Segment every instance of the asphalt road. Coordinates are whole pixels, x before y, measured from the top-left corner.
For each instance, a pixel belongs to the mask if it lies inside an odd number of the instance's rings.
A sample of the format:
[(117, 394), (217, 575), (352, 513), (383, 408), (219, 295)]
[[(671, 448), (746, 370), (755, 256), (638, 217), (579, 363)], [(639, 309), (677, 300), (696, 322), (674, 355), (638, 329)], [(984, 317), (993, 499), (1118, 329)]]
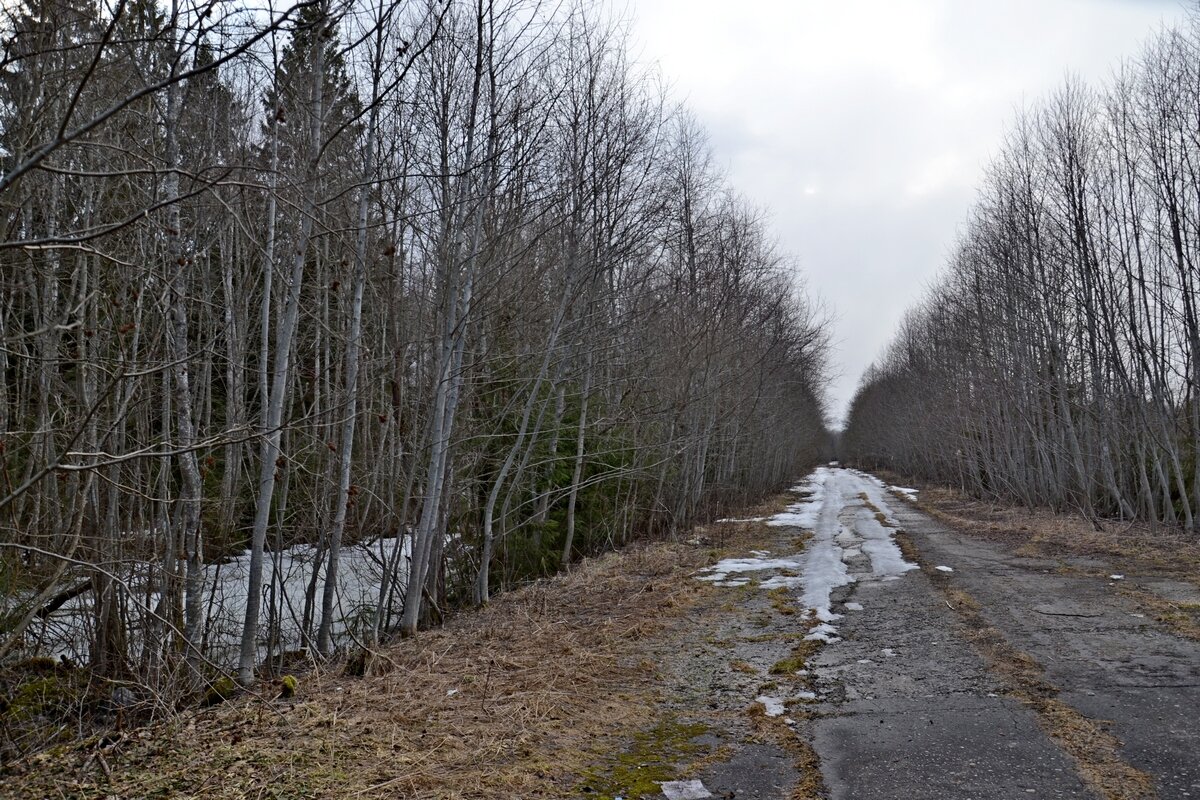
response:
[[(697, 577), (725, 591), (665, 649), (662, 663), (680, 718), (709, 726), (704, 741), (714, 755), (692, 773), (698, 796), (791, 800), (826, 795), (837, 800), (1009, 800), (1020, 797), (1113, 800), (1200, 798), (1200, 644), (1173, 634), (1149, 618), (1119, 587), (1131, 584), (1189, 601), (1196, 586), (1155, 576), (1127, 574), (1119, 581), (1108, 578), (1110, 564), (1083, 558), (1025, 558), (1004, 545), (950, 530), (871, 477), (851, 470), (822, 468), (798, 489), (794, 506), (768, 520), (762, 549), (720, 563)], [(829, 640), (796, 673), (780, 674), (779, 661), (815, 634)], [(757, 702), (774, 723), (770, 737), (747, 721)], [(902, 531), (908, 548), (903, 554), (894, 537)], [(818, 762), (822, 787), (812, 782)]]
[[(912, 569), (896, 579), (876, 578), (867, 557), (849, 548), (845, 559), (854, 581), (833, 591), (833, 611), (843, 616), (837, 623), (842, 640), (826, 646), (815, 660), (820, 701), (809, 729), (832, 798), (922, 798), (1005, 799), (1020, 797), (1055, 798), (1092, 797), (1074, 770), (1072, 760), (1049, 739), (1030, 710), (1004, 693), (1004, 687), (967, 640), (961, 623), (926, 573)], [(837, 518), (846, 536), (865, 524), (877, 509), (911, 532), (929, 522), (896, 497), (882, 496), (870, 480), (847, 471), (837, 472), (843, 506)], [(973, 566), (958, 559), (963, 573)], [(860, 492), (874, 496), (874, 501), (860, 497)], [(827, 492), (825, 503), (835, 501)]]
[(1122, 743), (1117, 754), (1129, 764), (1150, 776), (1161, 799), (1200, 798), (1200, 643), (1173, 635), (1153, 623), (1129, 598), (1118, 591), (1122, 584), (1136, 583), (1144, 589), (1161, 592), (1187, 591), (1187, 587), (1164, 586), (1154, 575), (1122, 574), (1120, 582), (1109, 578), (1104, 564), (1087, 559), (1039, 559), (1018, 557), (1001, 545), (958, 533), (935, 522), (911, 506), (893, 502), (898, 520), (926, 560), (954, 568), (947, 580), (975, 598), (986, 621), (1044, 667), (1047, 680), (1061, 690), (1058, 698), (1088, 718), (1112, 722), (1105, 727)]

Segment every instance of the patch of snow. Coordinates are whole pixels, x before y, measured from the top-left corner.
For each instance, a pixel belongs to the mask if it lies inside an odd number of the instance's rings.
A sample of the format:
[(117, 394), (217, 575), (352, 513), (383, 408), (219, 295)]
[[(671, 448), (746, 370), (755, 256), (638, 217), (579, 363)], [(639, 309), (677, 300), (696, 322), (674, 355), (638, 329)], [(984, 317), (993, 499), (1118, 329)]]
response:
[(881, 652), (886, 657), (892, 658), (898, 656), (894, 649), (890, 648), (883, 648)]
[(689, 780), (685, 781), (668, 781), (660, 784), (662, 792), (668, 800), (707, 800), (713, 796), (700, 780)]
[(953, 573), (954, 569), (948, 566), (944, 565), (939, 565), (934, 568), (938, 571), (946, 573)]
[[(877, 478), (852, 470), (819, 467), (792, 490), (802, 496), (784, 511), (767, 519), (767, 524), (780, 527), (799, 527), (812, 531), (812, 536), (800, 553), (789, 557), (772, 556), (768, 551), (753, 551), (750, 557), (725, 559), (696, 573), (698, 578), (722, 586), (741, 586), (749, 583), (744, 573), (773, 572), (758, 584), (762, 589), (799, 588), (798, 601), (818, 623), (805, 638), (830, 642), (841, 641), (834, 624), (842, 615), (833, 612), (831, 596), (834, 590), (863, 577), (850, 572), (846, 562), (866, 556), (870, 562), (869, 578), (879, 581), (897, 580), (918, 565), (906, 561), (893, 537), (898, 526), (886, 499), (889, 487)], [(846, 603), (846, 610), (863, 611), (860, 603)], [(869, 504), (857, 503), (854, 499), (861, 494), (867, 497)]]
[(834, 473), (826, 467), (816, 469), (803, 483), (791, 488), (793, 492), (806, 495), (803, 499), (796, 503), (789, 505), (785, 511), (766, 520), (768, 525), (779, 527), (797, 527), (809, 529), (814, 527), (823, 508), (826, 491), (826, 483)]
[(815, 692), (809, 691), (801, 691), (796, 694), (796, 699), (807, 701), (815, 700), (817, 696)]
[(768, 579), (760, 583), (761, 587), (768, 590), (779, 588), (786, 588), (790, 589), (802, 585), (803, 581), (803, 577), (780, 575)]
[(762, 522), (767, 520), (767, 517), (750, 517), (748, 518), (724, 518), (716, 520), (716, 524), (727, 523), (745, 523)]
[(916, 502), (919, 491), (918, 489), (896, 486), (889, 486), (888, 489), (892, 492), (897, 494), (910, 501)]
[(1122, 580), (1126, 577), (1122, 574), (1112, 574), (1108, 577), (1112, 580), (1117, 581)]
[(917, 565), (905, 560), (893, 537), (894, 532), (898, 527), (896, 519), (885, 501), (880, 482), (873, 480), (866, 480), (865, 492), (871, 505), (878, 509), (887, 525), (877, 519), (874, 511), (866, 506), (855, 515), (854, 524), (854, 532), (863, 539), (861, 548), (870, 558), (874, 575), (878, 578), (897, 577), (912, 569), (916, 569)]
[(461, 689), (455, 688), (447, 690), (446, 695), (447, 697), (451, 697), (459, 693)]
[(731, 558), (722, 560), (713, 566), (702, 569), (701, 573), (711, 571), (714, 575), (699, 578), (703, 580), (723, 580), (729, 573), (737, 573), (754, 572), (777, 569), (797, 569), (800, 565), (799, 559), (777, 558)]
[[(379, 589), (389, 564), (394, 564), (398, 575), (397, 598), (403, 597), (411, 551), (411, 537), (382, 537), (371, 542), (344, 546), (341, 550), (332, 631), (335, 642), (341, 644), (360, 636), (377, 611)], [(258, 660), (267, 658), (271, 635), (264, 611), (273, 604), (283, 609), (276, 621), (275, 650), (296, 650), (303, 645), (303, 621), (306, 595), (317, 571), (314, 596), (320, 603), (327, 553), (310, 544), (298, 544), (283, 550), (264, 552), (262, 596), (263, 617), (256, 648)], [(249, 549), (227, 560), (206, 564), (203, 570), (204, 596), (211, 609), (207, 622), (208, 658), (222, 667), (237, 663), (242, 625), (248, 599)], [(40, 640), (49, 652), (80, 662), (87, 660), (90, 646), (88, 627), (78, 625), (78, 616), (92, 614), (93, 599), (88, 592), (64, 604), (41, 623)], [(126, 593), (128, 615), (137, 622), (154, 618), (162, 595), (154, 591), (134, 591)], [(131, 586), (145, 588), (146, 575), (153, 571), (145, 563), (129, 562), (119, 576)]]
[(755, 701), (763, 705), (766, 716), (771, 717), (781, 716), (784, 712), (785, 708), (783, 701), (779, 698), (767, 695), (761, 695), (755, 698)]
[(839, 518), (845, 503), (842, 488), (843, 478), (841, 474), (819, 469), (823, 474), (821, 478), (821, 500), (814, 530), (814, 535), (803, 554), (803, 566), (801, 570), (804, 588), (801, 599), (804, 606), (813, 610), (819, 620), (826, 623), (841, 618), (830, 610), (830, 594), (835, 589), (853, 582), (854, 578), (850, 575), (842, 558), (842, 549), (834, 540), (843, 531)]
[(837, 629), (833, 626), (826, 623), (821, 623), (813, 628), (811, 632), (804, 637), (805, 640), (814, 641), (823, 641), (829, 643), (840, 641)]

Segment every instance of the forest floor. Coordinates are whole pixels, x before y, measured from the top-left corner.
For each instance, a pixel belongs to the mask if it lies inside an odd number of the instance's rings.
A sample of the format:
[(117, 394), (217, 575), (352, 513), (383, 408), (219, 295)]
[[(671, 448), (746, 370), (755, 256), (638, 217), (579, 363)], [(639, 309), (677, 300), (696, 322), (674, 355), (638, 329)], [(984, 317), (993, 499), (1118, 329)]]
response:
[(349, 677), (337, 670), (304, 676), (295, 698), (249, 697), (37, 755), (0, 779), (0, 797), (739, 798), (743, 800), (834, 798), (1200, 798), (1200, 546), (1125, 526), (1099, 532), (1081, 519), (967, 501), (946, 490), (924, 489), (917, 504), (861, 472), (821, 469), (805, 484), (739, 520), (698, 528), (683, 542), (641, 545), (581, 563), (569, 573), (505, 594), (488, 607), (380, 652), (367, 677)]

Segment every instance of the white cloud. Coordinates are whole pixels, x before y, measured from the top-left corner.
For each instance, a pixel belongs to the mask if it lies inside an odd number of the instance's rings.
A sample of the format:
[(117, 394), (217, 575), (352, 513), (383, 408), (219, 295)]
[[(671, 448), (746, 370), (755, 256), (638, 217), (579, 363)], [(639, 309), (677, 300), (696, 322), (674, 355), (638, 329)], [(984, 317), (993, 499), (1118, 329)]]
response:
[(842, 373), (832, 392), (835, 413), (840, 415), (862, 371), (884, 346), (905, 309), (942, 267), (988, 160), (996, 150), (1015, 110), (1052, 90), (1070, 72), (1096, 83), (1106, 78), (1124, 57), (1136, 57), (1142, 42), (1163, 22), (1182, 18), (1185, 8), (1176, 0), (761, 0), (630, 0), (635, 35), (644, 60), (658, 62), (666, 78), (709, 129), (718, 164), (726, 165), (735, 188), (753, 202), (770, 206), (781, 245), (799, 259), (810, 288), (833, 306), (838, 316), (836, 360)]

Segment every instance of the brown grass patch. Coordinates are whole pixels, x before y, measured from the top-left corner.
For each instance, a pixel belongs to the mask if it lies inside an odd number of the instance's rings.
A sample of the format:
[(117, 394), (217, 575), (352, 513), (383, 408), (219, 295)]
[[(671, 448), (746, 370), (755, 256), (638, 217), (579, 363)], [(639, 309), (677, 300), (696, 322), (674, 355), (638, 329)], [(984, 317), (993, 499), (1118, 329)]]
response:
[(871, 501), (867, 493), (861, 491), (857, 496), (862, 502), (868, 510), (872, 511), (875, 519), (882, 527), (894, 529), (898, 529), (896, 525), (884, 514), (882, 510)]
[(1003, 540), (1019, 548), (1018, 554), (1033, 557), (1081, 556), (1111, 560), (1124, 571), (1147, 571), (1188, 581), (1200, 588), (1200, 539), (1179, 529), (1113, 520), (1099, 520), (1101, 531), (1082, 514), (1039, 508), (1031, 509), (1020, 505), (972, 499), (953, 489), (923, 485), (919, 491), (918, 507), (961, 531)]
[(783, 587), (779, 587), (768, 592), (768, 597), (777, 613), (788, 616), (794, 615), (798, 613), (798, 609), (791, 603), (791, 595), (787, 588)]
[(986, 621), (977, 602), (970, 594), (953, 584), (949, 576), (934, 569), (922, 560), (914, 543), (907, 534), (900, 533), (895, 536), (906, 558), (919, 564), (965, 626), (967, 638), (984, 659), (989, 669), (1004, 682), (1010, 694), (1032, 709), (1044, 731), (1075, 760), (1079, 776), (1105, 800), (1150, 800), (1157, 797), (1152, 778), (1123, 760), (1119, 752), (1121, 743), (1105, 729), (1103, 722), (1085, 716), (1057, 698), (1060, 690), (1045, 678), (1044, 668), (1032, 657), (1013, 646), (1000, 631)]
[(604, 753), (620, 750), (622, 740), (653, 723), (649, 708), (655, 693), (656, 662), (649, 638), (683, 616), (711, 589), (691, 578), (691, 573), (710, 559), (707, 551), (675, 544), (656, 544), (588, 560), (569, 573), (504, 595), (483, 610), (453, 619), (445, 627), (385, 649), (378, 661), (390, 667), (385, 674), (353, 679), (331, 672), (307, 678), (294, 701), (241, 701), (183, 714), (166, 725), (121, 734), (99, 749), (84, 746), (48, 753), (28, 764), (26, 773), (4, 778), (4, 795), (229, 797), (263, 796), (312, 797), (397, 796), (413, 798), (571, 797), (574, 778)]

